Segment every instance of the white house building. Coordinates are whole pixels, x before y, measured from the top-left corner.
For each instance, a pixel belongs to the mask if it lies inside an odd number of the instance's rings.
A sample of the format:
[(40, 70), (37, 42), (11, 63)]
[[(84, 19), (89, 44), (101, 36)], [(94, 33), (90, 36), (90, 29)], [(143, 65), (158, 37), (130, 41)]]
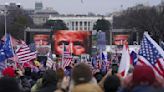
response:
[[(75, 15), (77, 16), (49, 16), (49, 19), (47, 20), (63, 20), (70, 31), (71, 30), (93, 30), (93, 26), (96, 22), (98, 19), (102, 19), (102, 16), (90, 16), (84, 15), (86, 16), (81, 16)], [(112, 18), (113, 20), (112, 16), (110, 17), (104, 17), (105, 19), (112, 23)]]

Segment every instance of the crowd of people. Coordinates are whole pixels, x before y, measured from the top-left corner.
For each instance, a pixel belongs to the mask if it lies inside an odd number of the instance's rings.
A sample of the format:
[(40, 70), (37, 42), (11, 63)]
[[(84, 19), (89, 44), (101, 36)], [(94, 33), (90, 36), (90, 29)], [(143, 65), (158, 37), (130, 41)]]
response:
[(63, 68), (61, 67), (54, 69), (39, 67), (37, 71), (28, 66), (27, 66), (20, 70), (21, 69), (14, 70), (14, 68), (10, 67), (5, 68), (2, 72), (2, 75), (0, 79), (0, 92), (164, 92), (164, 79), (161, 78), (157, 76), (154, 72), (151, 67), (147, 66), (140, 66), (136, 65), (136, 66), (131, 68), (128, 75), (126, 77), (122, 77), (114, 68), (109, 68), (107, 72), (106, 70), (105, 72), (100, 69), (97, 69), (97, 70), (93, 72), (93, 71), (88, 63), (81, 62), (79, 63), (72, 64)]

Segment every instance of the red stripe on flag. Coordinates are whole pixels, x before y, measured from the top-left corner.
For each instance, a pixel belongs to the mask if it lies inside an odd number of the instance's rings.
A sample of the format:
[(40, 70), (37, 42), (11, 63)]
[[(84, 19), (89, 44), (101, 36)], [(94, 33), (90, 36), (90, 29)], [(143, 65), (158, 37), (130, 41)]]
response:
[(19, 63), (23, 63), (31, 61), (31, 60), (36, 58), (36, 52), (31, 52), (30, 47), (29, 49), (28, 45), (24, 44), (26, 43), (22, 41), (20, 42), (22, 43), (20, 47), (16, 52), (17, 57), (18, 55)]
[[(164, 74), (160, 71), (159, 67), (158, 69), (156, 65), (153, 66), (149, 64), (146, 64), (146, 61), (145, 61), (140, 58), (139, 57), (139, 61), (142, 65), (146, 65), (149, 66), (153, 69), (155, 73), (159, 75), (164, 77)], [(157, 62), (159, 62), (158, 60)], [(149, 62), (148, 61), (148, 63), (149, 63)]]
[[(161, 71), (162, 70), (164, 73), (164, 70), (160, 61), (159, 59), (157, 62), (157, 63)], [(164, 61), (163, 60), (163, 62), (164, 62)]]
[(64, 58), (63, 63), (63, 68), (65, 68), (65, 67), (70, 65), (72, 61), (72, 58)]

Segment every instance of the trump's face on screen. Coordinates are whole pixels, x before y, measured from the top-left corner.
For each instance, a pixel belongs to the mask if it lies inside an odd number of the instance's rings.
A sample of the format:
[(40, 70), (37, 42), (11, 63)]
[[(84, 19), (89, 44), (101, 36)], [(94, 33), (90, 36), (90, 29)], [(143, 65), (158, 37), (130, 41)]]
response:
[(74, 31), (66, 30), (68, 31), (64, 30), (61, 30), (54, 33), (54, 46), (55, 54), (60, 55), (62, 55), (64, 47), (65, 46), (66, 51), (67, 51), (74, 55), (79, 55), (83, 54), (87, 52), (86, 49), (87, 51), (87, 40), (89, 36), (89, 32), (83, 31)]

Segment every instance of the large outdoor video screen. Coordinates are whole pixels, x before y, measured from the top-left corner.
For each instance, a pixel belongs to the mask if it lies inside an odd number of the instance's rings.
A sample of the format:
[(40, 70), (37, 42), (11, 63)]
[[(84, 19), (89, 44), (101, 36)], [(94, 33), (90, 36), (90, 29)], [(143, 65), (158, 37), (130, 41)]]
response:
[(54, 51), (53, 52), (57, 55), (62, 55), (65, 47), (65, 52), (66, 50), (69, 54), (69, 51), (72, 55), (77, 56), (81, 55), (82, 54), (90, 54), (91, 52), (91, 32), (87, 31), (70, 30), (69, 30), (57, 30), (59, 31), (54, 31), (53, 36), (53, 45), (52, 47)]
[(33, 36), (33, 40), (36, 46), (45, 46), (50, 44), (50, 36), (47, 34), (36, 34)]
[(29, 46), (33, 44), (34, 44), (35, 47), (37, 51), (37, 55), (40, 56), (46, 56), (47, 54), (51, 49), (51, 39), (50, 32), (27, 32), (26, 35), (26, 42)]
[(36, 46), (46, 46), (51, 44), (50, 39), (50, 33), (48, 32), (43, 32), (45, 33), (41, 32), (27, 32), (26, 35), (27, 33), (26, 38), (26, 40), (27, 44), (34, 43), (35, 43)]
[(128, 44), (128, 39), (129, 35), (119, 34), (121, 35), (114, 35), (114, 43), (113, 41), (114, 45), (119, 45)]

